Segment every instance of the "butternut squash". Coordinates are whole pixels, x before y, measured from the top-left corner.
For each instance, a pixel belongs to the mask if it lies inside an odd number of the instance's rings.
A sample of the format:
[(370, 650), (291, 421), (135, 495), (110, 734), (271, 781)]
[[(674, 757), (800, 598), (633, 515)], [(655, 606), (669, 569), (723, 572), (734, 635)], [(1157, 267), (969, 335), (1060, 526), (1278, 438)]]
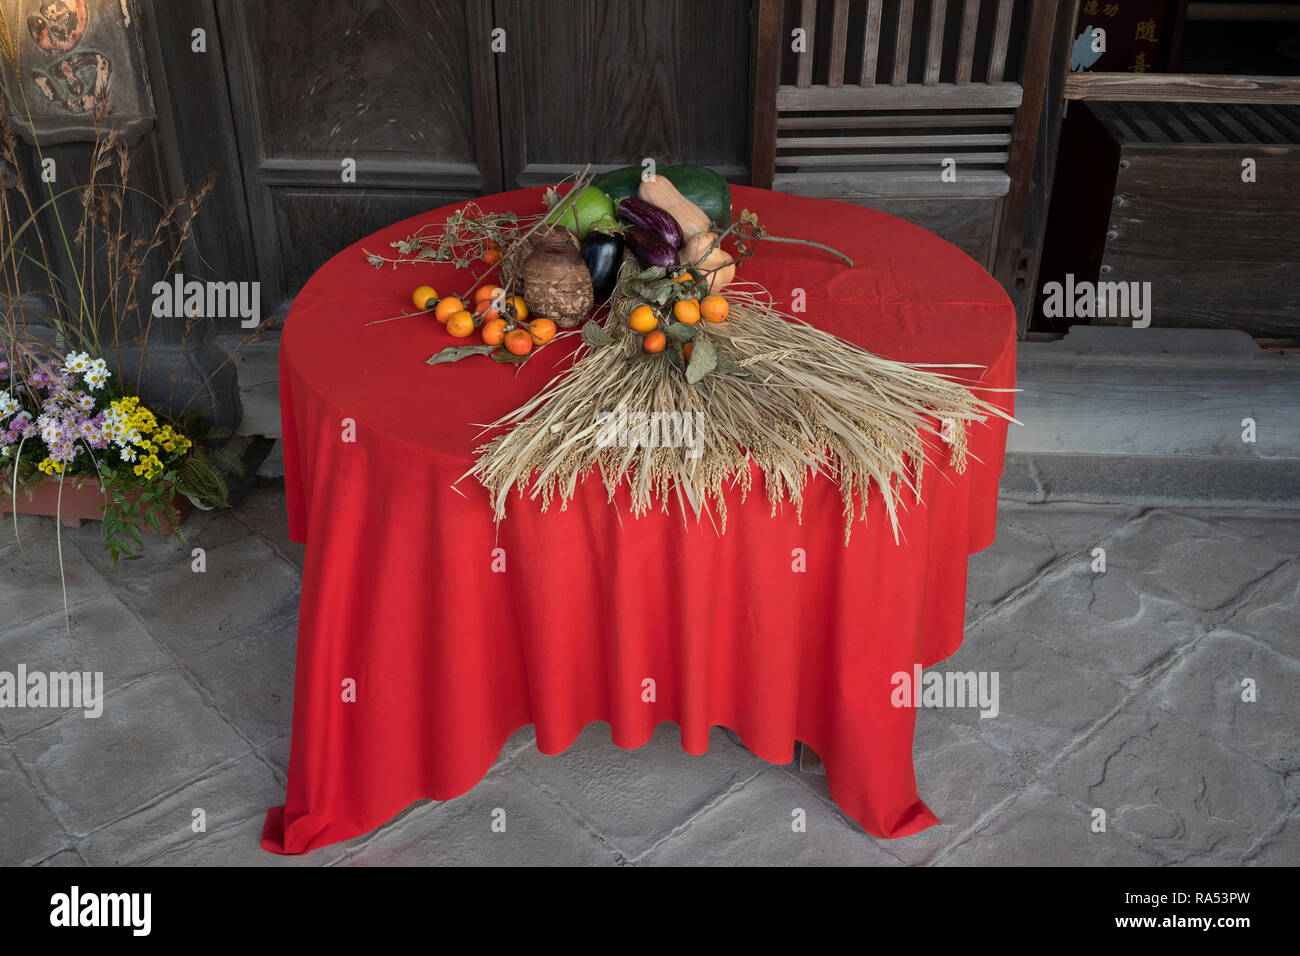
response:
[(707, 252), (719, 236), (716, 232), (704, 231), (691, 236), (686, 242), (680, 254), (681, 262), (704, 272), (711, 272), (707, 277), (709, 293), (718, 292), (734, 278), (736, 268), (734, 260), (720, 245), (711, 252)]
[(644, 180), (638, 189), (638, 198), (668, 212), (680, 226), (683, 235), (687, 239), (711, 228), (709, 217), (696, 205), (684, 197), (666, 177), (661, 174), (652, 179)]

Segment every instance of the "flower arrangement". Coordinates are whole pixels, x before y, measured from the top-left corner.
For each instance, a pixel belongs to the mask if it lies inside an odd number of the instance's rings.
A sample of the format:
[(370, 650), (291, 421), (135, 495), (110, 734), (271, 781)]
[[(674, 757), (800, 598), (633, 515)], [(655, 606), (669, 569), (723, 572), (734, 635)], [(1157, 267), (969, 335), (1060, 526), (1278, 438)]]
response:
[[(96, 130), (88, 149), (87, 174), (74, 186), (58, 188), (53, 181), (28, 182), (23, 169), (44, 167), (45, 157), (38, 137), (28, 146), (21, 145), (9, 124), (0, 118), (0, 339), (0, 491), (5, 497), (0, 512), (14, 512), (14, 537), (18, 536), (17, 514), (41, 483), (57, 484), (55, 515), (62, 518), (66, 484), (78, 492), (89, 481), (103, 520), (103, 544), (113, 560), (137, 557), (143, 531), (171, 531), (183, 540), (178, 495), (202, 509), (229, 505), (227, 486), (201, 442), (213, 436), (193, 402), (224, 362), (189, 397), (178, 395), (180, 350), (168, 386), (158, 387), (158, 368), (149, 362), (149, 342), (156, 318), (145, 297), (151, 277), (172, 275), (192, 241), (194, 219), (214, 184), (211, 179), (165, 202), (129, 184), (131, 158), (101, 95), (92, 110)], [(0, 49), (11, 70), (0, 69), (0, 116), (16, 111), (32, 120), (13, 44), (0, 35)], [(201, 318), (182, 318), (181, 347)], [(260, 325), (244, 341), (262, 333)]]
[(18, 496), (43, 480), (72, 480), (76, 487), (92, 478), (107, 497), (103, 506), (105, 545), (113, 561), (132, 556), (143, 526), (159, 532), (166, 524), (179, 536), (181, 519), (174, 502), (179, 493), (201, 508), (227, 504), (225, 484), (182, 425), (163, 421), (135, 395), (120, 395), (114, 387), (106, 360), (84, 351), (69, 351), (62, 359), (44, 356), (25, 344), (11, 357), (0, 347), (0, 473), (8, 479), (5, 490), (16, 513)]

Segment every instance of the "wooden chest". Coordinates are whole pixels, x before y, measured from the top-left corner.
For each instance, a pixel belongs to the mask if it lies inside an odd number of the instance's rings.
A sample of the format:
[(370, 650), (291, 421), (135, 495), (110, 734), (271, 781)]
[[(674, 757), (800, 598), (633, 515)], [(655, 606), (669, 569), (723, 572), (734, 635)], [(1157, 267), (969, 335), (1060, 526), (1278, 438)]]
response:
[(1072, 323), (1130, 324), (1128, 317), (1052, 318), (1044, 314), (1044, 290), (1050, 282), (1087, 282), (1150, 283), (1152, 326), (1236, 328), (1266, 339), (1300, 339), (1300, 106), (1071, 101), (1065, 122), (1041, 266), (1036, 328), (1060, 331)]

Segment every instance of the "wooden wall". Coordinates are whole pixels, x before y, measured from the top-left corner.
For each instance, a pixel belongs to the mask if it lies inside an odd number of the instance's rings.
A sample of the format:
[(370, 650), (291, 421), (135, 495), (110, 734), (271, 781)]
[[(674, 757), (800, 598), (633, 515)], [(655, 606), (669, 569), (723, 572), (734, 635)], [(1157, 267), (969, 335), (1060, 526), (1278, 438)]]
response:
[[(552, 181), (588, 161), (607, 168), (652, 156), (661, 162), (700, 161), (738, 182), (749, 181), (753, 17), (758, 0), (437, 0), (277, 0), (276, 4), (224, 0), (142, 0), (159, 123), (150, 147), (161, 183), (175, 189), (215, 171), (218, 185), (198, 225), (206, 278), (261, 280), (267, 312), (289, 297), (331, 254), (388, 222), (483, 193)], [(934, 229), (987, 266), (993, 266), (1000, 202), (992, 197), (922, 199), (880, 196), (870, 203)], [(1018, 75), (1021, 33), (1014, 18), (1006, 76)], [(493, 54), (491, 32), (504, 29), (506, 51)], [(343, 159), (356, 161), (356, 183), (342, 180)], [(205, 30), (206, 52), (192, 50), (192, 31)], [(1039, 190), (1030, 201), (1029, 220), (1046, 196)], [(993, 19), (988, 0), (980, 21)]]
[(734, 180), (744, 179), (748, 173), (749, 0), (714, 0), (705, 4), (687, 0), (495, 0), (494, 21), (518, 46), (495, 58), (500, 95), (503, 178), (508, 188), (549, 183), (586, 161), (609, 166), (639, 163), (647, 155), (662, 163), (692, 162), (710, 166)]
[[(385, 224), (427, 209), (502, 189), (551, 182), (587, 162), (612, 167), (652, 156), (661, 162), (700, 161), (741, 182), (748, 173), (749, 0), (626, 0), (277, 0), (276, 4), (220, 0), (151, 0), (160, 41), (153, 53), (172, 93), (173, 129), (162, 133), (175, 146), (173, 178), (189, 181), (216, 170), (221, 185), (208, 211), (204, 250), (222, 278), (260, 278), (268, 310), (290, 296), (335, 252)], [(197, 24), (207, 29), (208, 53), (192, 53), (189, 33)], [(356, 183), (342, 180), (342, 160), (356, 162)], [(504, 29), (505, 51), (492, 52), (492, 30)]]

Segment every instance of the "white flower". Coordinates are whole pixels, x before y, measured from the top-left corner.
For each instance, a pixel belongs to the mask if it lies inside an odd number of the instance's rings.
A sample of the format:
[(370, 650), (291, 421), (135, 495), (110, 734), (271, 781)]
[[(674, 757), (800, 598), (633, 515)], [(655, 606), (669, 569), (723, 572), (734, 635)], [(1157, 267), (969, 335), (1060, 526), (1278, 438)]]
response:
[(90, 356), (85, 352), (74, 352), (69, 352), (64, 361), (64, 366), (67, 371), (78, 373), (85, 371), (90, 363)]
[(130, 462), (136, 460), (136, 453), (134, 449), (128, 446), (121, 448), (120, 454), (123, 461)]
[(0, 448), (0, 458), (7, 458), (11, 456), (13, 451), (13, 445), (5, 445)]
[(93, 390), (101, 389), (111, 374), (108, 370), (104, 359), (100, 358), (90, 362), (84, 378), (85, 383)]
[(2, 420), (15, 412), (19, 406), (17, 401), (8, 392), (0, 393), (0, 420)]

